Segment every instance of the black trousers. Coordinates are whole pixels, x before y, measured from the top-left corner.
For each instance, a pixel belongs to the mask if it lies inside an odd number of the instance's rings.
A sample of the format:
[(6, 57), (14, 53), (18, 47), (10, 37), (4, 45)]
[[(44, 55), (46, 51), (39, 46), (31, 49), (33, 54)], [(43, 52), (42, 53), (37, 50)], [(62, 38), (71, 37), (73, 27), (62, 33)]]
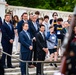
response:
[[(11, 55), (12, 55), (12, 50), (13, 44), (7, 43), (7, 45), (3, 44), (2, 45), (4, 53), (5, 52)], [(7, 67), (11, 67), (12, 65), (11, 61), (11, 57), (9, 56), (7, 56), (7, 63)], [(4, 67), (6, 64), (5, 63), (6, 55), (4, 54), (2, 54), (2, 57), (1, 60)]]
[[(33, 57), (33, 61), (37, 61), (37, 50), (36, 41), (33, 41), (33, 53), (32, 51)], [(36, 66), (36, 63), (34, 63), (32, 64)]]
[(0, 61), (0, 75), (4, 75), (4, 70), (1, 60)]
[[(21, 60), (25, 61), (29, 61), (30, 59), (30, 55), (31, 51), (27, 52), (21, 52), (20, 55)], [(21, 74), (22, 75), (26, 75), (26, 63), (24, 62), (20, 62)]]
[[(38, 54), (40, 53), (36, 53), (39, 55), (37, 57), (38, 61), (44, 61), (45, 59), (45, 53), (40, 54), (42, 53)], [(40, 74), (41, 75), (41, 63), (37, 63), (36, 75)]]

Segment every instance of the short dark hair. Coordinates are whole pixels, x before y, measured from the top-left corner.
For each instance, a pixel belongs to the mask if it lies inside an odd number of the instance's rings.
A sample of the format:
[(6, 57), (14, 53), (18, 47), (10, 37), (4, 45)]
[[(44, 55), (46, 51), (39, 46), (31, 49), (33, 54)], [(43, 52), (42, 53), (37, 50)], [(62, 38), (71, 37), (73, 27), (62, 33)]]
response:
[(21, 16), (23, 17), (24, 14), (27, 14), (27, 12), (24, 12)]
[(63, 21), (63, 19), (62, 18), (58, 18), (57, 21)]
[(55, 26), (50, 26), (49, 29), (53, 28)]
[(41, 13), (38, 11), (36, 11), (35, 14), (38, 15)]
[(7, 16), (12, 16), (9, 14), (5, 14), (5, 19), (6, 17)]
[(23, 28), (25, 24), (29, 24), (26, 22), (24, 22), (22, 26)]
[(58, 17), (58, 13), (56, 12), (55, 11), (52, 15), (53, 18), (54, 16), (55, 13)]
[(40, 28), (44, 26), (45, 27), (42, 23), (40, 26)]
[(46, 16), (45, 14), (44, 19), (48, 18), (49, 20), (49, 16), (47, 14)]
[(44, 19), (41, 17), (38, 19), (43, 21)]

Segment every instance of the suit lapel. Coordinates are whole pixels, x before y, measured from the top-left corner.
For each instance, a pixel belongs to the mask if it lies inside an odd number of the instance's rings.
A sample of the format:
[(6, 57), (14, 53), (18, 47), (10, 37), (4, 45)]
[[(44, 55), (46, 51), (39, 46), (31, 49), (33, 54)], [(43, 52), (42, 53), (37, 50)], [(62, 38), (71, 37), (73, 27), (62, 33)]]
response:
[(44, 39), (41, 33), (39, 32), (40, 33), (40, 37), (44, 40), (45, 40), (45, 36), (44, 35)]
[(36, 28), (34, 26), (33, 21), (32, 24), (33, 30), (37, 31), (36, 30)]
[[(5, 23), (6, 27), (10, 30), (12, 31), (6, 22)], [(11, 25), (12, 30), (13, 28), (13, 26)]]
[(25, 37), (27, 36), (28, 40), (29, 38), (25, 31), (23, 29), (23, 33)]

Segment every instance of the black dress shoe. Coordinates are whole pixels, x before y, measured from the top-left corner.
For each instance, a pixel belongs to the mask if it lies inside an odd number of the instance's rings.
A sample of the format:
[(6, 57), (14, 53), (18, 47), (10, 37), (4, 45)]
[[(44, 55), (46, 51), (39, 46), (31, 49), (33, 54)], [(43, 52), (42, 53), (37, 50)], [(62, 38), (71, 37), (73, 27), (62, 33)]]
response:
[(30, 68), (34, 68), (36, 66), (32, 65), (27, 66)]
[(54, 64), (55, 67), (57, 67), (57, 64)]
[(50, 66), (53, 66), (52, 62), (51, 64), (50, 62)]

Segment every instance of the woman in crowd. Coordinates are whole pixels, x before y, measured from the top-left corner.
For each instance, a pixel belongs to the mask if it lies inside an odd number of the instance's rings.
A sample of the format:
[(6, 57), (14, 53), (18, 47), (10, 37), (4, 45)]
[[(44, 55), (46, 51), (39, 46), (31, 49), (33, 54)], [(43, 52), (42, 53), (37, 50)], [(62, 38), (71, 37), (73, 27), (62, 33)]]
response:
[(19, 23), (19, 19), (17, 15), (14, 15), (13, 20), (13, 24), (15, 29), (17, 26), (18, 21)]
[(13, 18), (13, 23), (15, 35), (14, 44), (15, 44), (15, 48), (13, 52), (13, 53), (17, 54), (18, 52), (17, 53), (18, 49), (18, 34), (17, 29), (17, 25), (19, 21), (19, 19), (17, 15), (16, 14)]
[[(50, 61), (52, 61), (53, 60), (53, 56), (54, 57), (54, 61), (57, 61), (58, 56), (57, 58), (58, 54), (57, 53), (57, 37), (55, 33), (54, 32), (54, 26), (50, 26), (50, 28), (49, 26), (50, 32), (47, 33), (47, 38), (46, 36), (47, 40), (47, 44), (50, 54)], [(54, 66), (57, 67), (57, 66), (54, 62)], [(53, 66), (52, 62), (50, 65)]]

